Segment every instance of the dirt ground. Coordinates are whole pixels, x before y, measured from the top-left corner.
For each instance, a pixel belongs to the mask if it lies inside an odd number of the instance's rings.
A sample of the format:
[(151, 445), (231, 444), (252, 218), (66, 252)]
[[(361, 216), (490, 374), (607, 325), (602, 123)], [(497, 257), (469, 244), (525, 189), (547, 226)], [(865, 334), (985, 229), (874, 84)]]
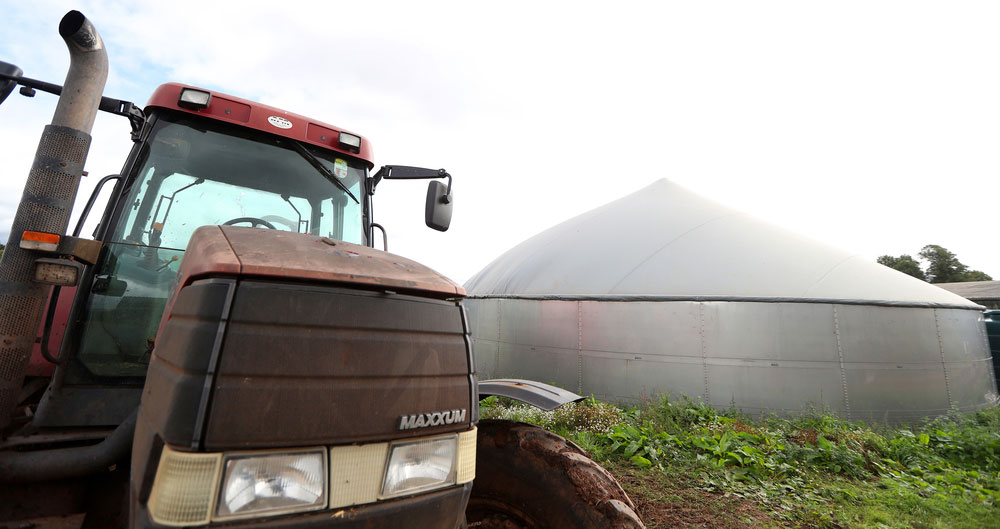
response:
[(707, 492), (696, 487), (637, 472), (625, 465), (606, 465), (629, 495), (638, 508), (640, 516), (648, 529), (693, 529), (697, 528), (728, 529), (746, 529), (783, 528), (787, 526), (767, 513), (760, 510), (756, 504), (742, 498)]

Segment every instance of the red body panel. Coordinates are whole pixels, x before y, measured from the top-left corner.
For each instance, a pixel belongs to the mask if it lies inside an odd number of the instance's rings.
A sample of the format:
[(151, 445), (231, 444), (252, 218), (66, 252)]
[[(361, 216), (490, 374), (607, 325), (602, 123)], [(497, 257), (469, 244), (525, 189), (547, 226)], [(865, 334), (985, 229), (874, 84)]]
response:
[[(76, 292), (76, 287), (62, 287), (60, 293), (52, 323), (48, 342), (50, 354), (54, 357), (58, 357), (60, 348), (67, 324), (74, 297)], [(41, 353), (41, 337), (43, 333), (45, 323), (43, 319), (39, 327), (36, 342), (33, 348), (26, 375), (31, 376), (51, 376), (56, 366), (44, 358)], [(51, 300), (51, 289), (50, 292), (50, 299), (46, 301), (45, 308)]]
[[(150, 98), (146, 108), (159, 107), (215, 119), (298, 140), (361, 159), (368, 163), (369, 169), (374, 166), (373, 152), (369, 140), (357, 134), (296, 114), (273, 107), (212, 91), (212, 98), (208, 109), (192, 110), (178, 106), (178, 99), (182, 88), (194, 88), (198, 90), (208, 90), (178, 83), (167, 83), (158, 87)], [(360, 152), (356, 153), (342, 149), (338, 147), (339, 132), (343, 131), (362, 138)], [(291, 128), (280, 128), (268, 121), (270, 117), (282, 118), (291, 124)]]

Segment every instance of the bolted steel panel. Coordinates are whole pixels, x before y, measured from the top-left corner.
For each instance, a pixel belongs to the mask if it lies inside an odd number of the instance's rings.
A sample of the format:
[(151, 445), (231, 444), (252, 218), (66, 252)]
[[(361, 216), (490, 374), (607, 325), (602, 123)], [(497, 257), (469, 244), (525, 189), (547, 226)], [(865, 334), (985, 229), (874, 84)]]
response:
[(934, 309), (910, 307), (883, 307), (867, 305), (838, 305), (837, 310), (839, 330), (845, 361), (850, 362), (917, 363), (940, 362), (940, 350), (936, 328)]
[[(694, 304), (673, 303), (581, 301), (580, 339), (583, 348), (589, 350), (628, 353), (641, 356), (688, 356), (701, 357), (699, 312)], [(633, 332), (637, 328), (660, 329), (656, 334)]]
[[(980, 409), (996, 399), (988, 348), (981, 332), (982, 318), (976, 310), (825, 303), (718, 301), (625, 301), (473, 298), (464, 302), (478, 323), (472, 329), (480, 377), (516, 377), (537, 380), (612, 401), (635, 403), (662, 395), (695, 397), (718, 408), (735, 407), (749, 413), (793, 413), (816, 409), (827, 410), (852, 420), (904, 422), (950, 412)], [(487, 337), (495, 327), (502, 340), (481, 339), (479, 328)]]
[[(599, 399), (615, 402), (641, 402), (669, 395), (674, 397), (689, 396), (696, 397), (700, 396), (703, 388), (702, 374), (703, 370), (700, 360), (689, 357), (676, 357), (657, 355), (649, 355), (638, 358), (633, 354), (616, 354), (604, 352), (584, 351), (582, 366), (582, 390), (578, 393), (588, 395), (592, 394)], [(671, 380), (669, 384), (664, 383), (667, 379)]]
[(493, 374), (479, 373), (481, 379), (492, 378), (515, 378), (514, 373), (529, 372), (539, 374), (528, 379), (549, 384), (578, 393), (578, 372), (579, 356), (576, 349), (556, 348), (518, 344), (501, 343), (499, 347), (499, 362)]
[(577, 349), (579, 341), (577, 327), (579, 316), (577, 303), (572, 301), (554, 301), (546, 303), (538, 303), (528, 300), (518, 300), (506, 299), (501, 302), (502, 315), (499, 328), (500, 342), (522, 345)]

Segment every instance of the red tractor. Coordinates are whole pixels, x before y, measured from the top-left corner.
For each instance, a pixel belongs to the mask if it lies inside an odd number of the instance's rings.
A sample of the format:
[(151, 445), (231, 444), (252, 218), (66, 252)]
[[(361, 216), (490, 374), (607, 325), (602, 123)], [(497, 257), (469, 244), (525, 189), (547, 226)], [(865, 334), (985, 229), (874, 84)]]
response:
[[(18, 527), (320, 527), (523, 528), (642, 527), (631, 502), (612, 477), (571, 442), (527, 424), (479, 420), (479, 398), (498, 394), (550, 409), (580, 397), (547, 385), (526, 381), (477, 381), (460, 286), (418, 263), (374, 248), (373, 194), (382, 179), (429, 179), (425, 223), (438, 230), (447, 230), (451, 216), (451, 176), (445, 171), (402, 166), (375, 167), (370, 143), (364, 137), (318, 121), (221, 93), (175, 83), (159, 86), (144, 109), (102, 95), (108, 63), (101, 38), (87, 19), (74, 10), (58, 26), (71, 52), (71, 68), (63, 87), (23, 77), (19, 68), (0, 62), (0, 103), (18, 85), (26, 96), (40, 90), (61, 95), (53, 120), (43, 133), (0, 266), (0, 521)], [(129, 119), (134, 145), (120, 173), (102, 179), (71, 236), (66, 233), (98, 108)], [(115, 186), (91, 241), (79, 237), (80, 228), (104, 184)]]

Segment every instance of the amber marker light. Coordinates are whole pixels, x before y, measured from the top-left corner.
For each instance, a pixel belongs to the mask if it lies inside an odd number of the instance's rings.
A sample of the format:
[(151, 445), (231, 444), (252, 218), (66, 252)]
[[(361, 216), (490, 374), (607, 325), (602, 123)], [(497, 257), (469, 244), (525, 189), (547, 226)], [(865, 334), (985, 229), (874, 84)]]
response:
[(27, 250), (35, 250), (51, 252), (57, 251), (58, 246), (60, 239), (60, 235), (44, 232), (24, 231), (19, 242), (19, 248)]

